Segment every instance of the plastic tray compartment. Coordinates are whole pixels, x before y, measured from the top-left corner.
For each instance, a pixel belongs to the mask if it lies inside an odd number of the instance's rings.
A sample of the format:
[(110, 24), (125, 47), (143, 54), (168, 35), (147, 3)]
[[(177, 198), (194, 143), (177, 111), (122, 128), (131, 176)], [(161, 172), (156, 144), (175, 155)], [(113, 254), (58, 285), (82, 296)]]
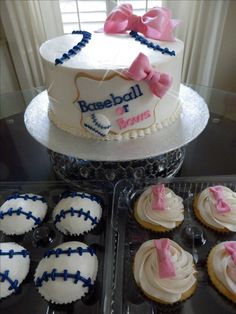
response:
[[(41, 183), (32, 182), (26, 183), (12, 183), (0, 184), (0, 206), (7, 196), (16, 192), (23, 193), (35, 193), (43, 196), (47, 200), (48, 208), (48, 212), (43, 224), (32, 231), (20, 236), (7, 236), (0, 232), (0, 242), (8, 242), (12, 241), (22, 245), (29, 250), (30, 256), (30, 270), (28, 275), (20, 287), (20, 291), (0, 301), (0, 313), (16, 314), (55, 314), (76, 313), (91, 314), (110, 313), (109, 304), (111, 290), (109, 286), (111, 283), (109, 268), (110, 262), (106, 259), (108, 246), (110, 223), (110, 217), (112, 196), (111, 192), (113, 187), (102, 181), (86, 181), (88, 182), (76, 184), (77, 188), (69, 186), (63, 182)], [(54, 247), (63, 242), (76, 240), (81, 241), (95, 248), (99, 263), (97, 279), (93, 288), (83, 299), (67, 305), (54, 305), (46, 301), (41, 297), (36, 288), (33, 281), (34, 273), (38, 263), (43, 257), (46, 250)], [(96, 228), (85, 235), (75, 237), (65, 236), (55, 229), (51, 219), (51, 213), (60, 198), (60, 194), (66, 191), (76, 191), (76, 190), (95, 194), (100, 196), (104, 203), (102, 220)]]
[[(166, 312), (188, 314), (194, 313), (209, 314), (209, 313), (220, 314), (236, 313), (236, 306), (221, 295), (218, 292), (212, 285), (208, 276), (206, 266), (207, 257), (212, 246), (220, 242), (230, 240), (236, 240), (236, 233), (231, 233), (224, 235), (218, 234), (206, 228), (198, 222), (193, 213), (193, 201), (195, 196), (201, 191), (208, 186), (217, 185), (224, 185), (236, 191), (236, 176), (228, 177), (177, 178), (168, 180), (161, 180), (137, 181), (125, 180), (119, 181), (115, 187), (113, 198), (112, 226), (113, 232), (112, 234), (114, 267), (113, 272), (114, 276), (113, 293), (113, 304), (112, 309), (115, 314), (128, 313), (134, 314), (164, 313)], [(198, 270), (198, 285), (197, 289), (192, 297), (184, 302), (180, 303), (177, 307), (164, 307), (148, 299), (144, 296), (136, 285), (133, 275), (133, 262), (135, 254), (142, 243), (150, 239), (160, 238), (162, 237), (168, 237), (179, 243), (179, 245), (192, 254)], [(170, 232), (162, 234), (146, 230), (140, 226), (133, 218), (133, 210), (134, 204), (140, 194), (149, 186), (158, 183), (163, 183), (172, 189), (175, 193), (183, 198), (185, 211), (185, 219), (181, 226)], [(203, 240), (199, 240), (203, 235)]]

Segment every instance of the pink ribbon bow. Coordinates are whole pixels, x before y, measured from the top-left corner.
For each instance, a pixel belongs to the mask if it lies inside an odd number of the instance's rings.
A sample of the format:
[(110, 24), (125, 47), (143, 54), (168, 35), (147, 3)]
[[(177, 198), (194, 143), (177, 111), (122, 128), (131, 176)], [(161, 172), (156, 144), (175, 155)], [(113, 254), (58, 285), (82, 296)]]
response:
[(158, 259), (159, 273), (159, 277), (162, 278), (167, 278), (176, 276), (175, 268), (173, 262), (171, 261), (170, 254), (170, 248), (169, 239), (165, 238), (162, 239), (154, 240), (155, 247), (157, 252)]
[(223, 213), (230, 212), (231, 210), (230, 206), (225, 202), (223, 194), (223, 188), (220, 186), (216, 186), (214, 187), (210, 187), (209, 189), (212, 193), (216, 201), (216, 208), (218, 213)]
[(224, 246), (228, 254), (230, 254), (233, 261), (236, 267), (236, 242), (227, 242), (229, 243), (225, 243)]
[(162, 183), (161, 185), (152, 186), (152, 196), (153, 194), (152, 209), (154, 210), (158, 210), (162, 211), (165, 210), (165, 187)]
[(166, 8), (156, 7), (150, 10), (142, 16), (138, 16), (133, 14), (133, 10), (132, 5), (128, 4), (122, 4), (115, 8), (108, 17), (104, 25), (104, 32), (113, 34), (120, 33), (124, 33), (129, 30), (135, 31), (141, 33), (146, 37), (158, 40), (167, 41), (174, 41), (173, 31), (180, 22), (181, 21), (177, 20), (171, 19), (172, 15), (171, 11)]
[(130, 67), (127, 71), (123, 72), (124, 75), (129, 78), (138, 81), (145, 80), (149, 86), (150, 89), (153, 94), (158, 97), (161, 98), (163, 97), (171, 85), (172, 81), (172, 77), (170, 75), (163, 73), (161, 73), (152, 68), (152, 66), (150, 65), (148, 57), (144, 54), (143, 53), (139, 53), (137, 57), (133, 62)]

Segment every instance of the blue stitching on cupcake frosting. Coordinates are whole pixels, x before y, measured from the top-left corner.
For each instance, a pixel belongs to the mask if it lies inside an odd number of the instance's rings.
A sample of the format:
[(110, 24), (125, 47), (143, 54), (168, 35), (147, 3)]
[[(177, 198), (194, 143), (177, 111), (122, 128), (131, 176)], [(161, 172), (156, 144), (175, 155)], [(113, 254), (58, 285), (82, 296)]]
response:
[(66, 215), (70, 214), (70, 216), (75, 216), (75, 214), (78, 214), (78, 217), (84, 216), (84, 220), (87, 221), (89, 219), (91, 221), (91, 225), (94, 225), (98, 223), (97, 218), (98, 217), (93, 217), (90, 215), (90, 211), (85, 212), (82, 207), (81, 209), (77, 210), (72, 207), (70, 209), (66, 210), (62, 209), (59, 214), (56, 215), (54, 221), (55, 224), (59, 222), (61, 222), (61, 220), (66, 218)]
[(96, 195), (92, 195), (81, 192), (74, 192), (74, 191), (72, 192), (66, 191), (61, 194), (60, 200), (63, 199), (67, 198), (68, 197), (74, 198), (75, 197), (81, 197), (82, 199), (86, 198), (92, 201), (96, 201), (99, 205), (100, 204), (102, 203), (101, 198)]
[(92, 35), (90, 32), (84, 31), (73, 31), (72, 34), (78, 34), (83, 36), (81, 41), (78, 43), (72, 48), (68, 50), (68, 52), (63, 54), (60, 58), (56, 58), (55, 61), (55, 65), (62, 64), (66, 61), (70, 59), (70, 57), (75, 55), (80, 52), (82, 48), (83, 48), (88, 44), (91, 39)]
[(43, 282), (47, 282), (49, 280), (55, 281), (57, 277), (58, 278), (63, 278), (64, 281), (67, 281), (69, 279), (74, 279), (72, 283), (77, 284), (78, 281), (82, 281), (83, 283), (83, 287), (87, 287), (89, 288), (93, 286), (93, 284), (90, 277), (86, 278), (82, 276), (81, 277), (80, 271), (78, 271), (74, 274), (68, 272), (68, 270), (64, 270), (63, 272), (57, 272), (57, 269), (54, 268), (50, 273), (46, 271), (43, 273), (41, 277), (37, 277), (35, 281), (36, 287), (41, 287), (43, 283)]
[(9, 208), (6, 212), (2, 212), (4, 211), (0, 210), (0, 219), (4, 220), (4, 216), (8, 216), (6, 215), (13, 216), (11, 215), (16, 214), (18, 216), (22, 214), (23, 215), (25, 215), (27, 220), (32, 219), (35, 221), (34, 225), (39, 225), (41, 223), (41, 219), (39, 217), (35, 217), (32, 213), (30, 210), (30, 212), (26, 212), (22, 210), (22, 207), (17, 208), (19, 209), (13, 210), (13, 208)]
[(18, 251), (15, 251), (12, 249), (7, 252), (0, 249), (0, 256), (9, 256), (9, 258), (13, 258), (13, 256), (20, 255), (21, 255), (25, 258), (27, 256), (29, 256), (29, 252), (25, 249), (22, 250), (17, 252)]
[(19, 287), (18, 286), (18, 282), (19, 284), (18, 280), (12, 280), (9, 276), (9, 270), (5, 270), (7, 271), (2, 272), (4, 273), (0, 272), (0, 282), (8, 281), (10, 285), (11, 286), (7, 289), (9, 290), (13, 290), (17, 291)]
[(155, 51), (159, 51), (163, 54), (169, 54), (171, 56), (175, 56), (176, 54), (174, 50), (172, 51), (171, 51), (166, 47), (167, 48), (162, 48), (160, 45), (156, 44), (156, 45), (152, 42), (149, 41), (144, 37), (140, 35), (136, 32), (134, 31), (130, 31), (129, 35), (135, 39), (135, 40), (140, 42), (140, 43), (145, 45), (149, 48), (153, 49)]
[(39, 201), (43, 201), (41, 202), (46, 203), (46, 201), (43, 197), (36, 195), (31, 196), (27, 194), (20, 195), (19, 193), (14, 193), (16, 194), (11, 195), (6, 198), (6, 201), (13, 199), (22, 199), (26, 200)]
[(104, 126), (98, 122), (98, 121), (94, 113), (90, 115), (92, 116), (91, 117), (94, 124), (98, 127), (105, 130), (110, 128), (111, 127), (110, 123), (108, 126)]
[(95, 250), (93, 248), (89, 247), (86, 248), (78, 247), (74, 249), (70, 248), (64, 250), (60, 248), (48, 250), (43, 256), (48, 258), (54, 254), (57, 259), (60, 255), (64, 254), (68, 256), (75, 253), (80, 255), (81, 257), (83, 254), (84, 253), (89, 253), (92, 257), (95, 253)]

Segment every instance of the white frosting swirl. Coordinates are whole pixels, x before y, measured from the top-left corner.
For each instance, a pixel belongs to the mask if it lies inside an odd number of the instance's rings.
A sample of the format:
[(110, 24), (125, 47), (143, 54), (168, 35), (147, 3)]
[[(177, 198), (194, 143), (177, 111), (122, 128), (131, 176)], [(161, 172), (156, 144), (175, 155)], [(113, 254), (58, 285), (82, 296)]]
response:
[(224, 246), (224, 244), (227, 242), (223, 242), (214, 247), (214, 249), (212, 259), (212, 266), (215, 273), (218, 279), (229, 291), (235, 295), (236, 295), (236, 267), (230, 254), (228, 254)]
[(182, 198), (178, 196), (169, 188), (165, 187), (165, 200), (166, 206), (165, 210), (153, 210), (152, 207), (153, 196), (152, 191), (152, 187), (150, 187), (145, 191), (143, 192), (139, 199), (137, 203), (136, 212), (140, 219), (147, 222), (155, 225), (159, 225), (169, 229), (176, 227), (177, 223), (183, 221), (184, 217), (184, 211)]
[(223, 229), (226, 228), (231, 231), (236, 232), (236, 193), (230, 189), (226, 187), (222, 186), (223, 191), (223, 195), (225, 202), (231, 207), (231, 211), (223, 213), (217, 212), (216, 206), (217, 202), (212, 192), (207, 188), (200, 193), (197, 203), (197, 207), (203, 220), (208, 224), (219, 229)]
[(176, 242), (169, 240), (170, 246), (170, 257), (175, 268), (176, 276), (169, 278), (160, 278), (159, 274), (158, 257), (156, 249), (154, 244), (154, 240), (149, 240), (141, 245), (135, 256), (134, 265), (134, 275), (137, 285), (140, 286), (143, 291), (152, 297), (167, 303), (173, 303), (179, 301), (181, 298), (182, 294), (189, 290), (196, 283), (195, 270), (193, 263), (193, 258), (191, 254), (183, 250)]

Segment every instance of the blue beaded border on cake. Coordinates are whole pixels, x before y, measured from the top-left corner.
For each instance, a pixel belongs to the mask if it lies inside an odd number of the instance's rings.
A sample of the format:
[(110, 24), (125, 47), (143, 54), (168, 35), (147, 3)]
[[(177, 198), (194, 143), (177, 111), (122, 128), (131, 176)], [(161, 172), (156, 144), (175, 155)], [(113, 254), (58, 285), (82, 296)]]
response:
[(31, 211), (27, 212), (23, 211), (22, 208), (22, 207), (17, 208), (19, 209), (13, 210), (13, 208), (9, 208), (6, 212), (2, 212), (4, 211), (0, 210), (0, 221), (1, 219), (3, 220), (5, 215), (13, 216), (11, 215), (16, 214), (17, 216), (21, 215), (21, 214), (26, 216), (26, 219), (32, 219), (36, 222), (33, 224), (38, 225), (41, 223), (41, 219), (39, 217), (35, 217), (32, 213)]
[(57, 269), (54, 268), (50, 273), (46, 271), (43, 273), (41, 277), (38, 277), (35, 279), (35, 283), (36, 287), (41, 287), (44, 281), (46, 282), (50, 279), (55, 282), (56, 278), (63, 278), (64, 281), (67, 281), (69, 279), (74, 279), (74, 284), (77, 284), (78, 281), (82, 281), (83, 283), (83, 287), (87, 287), (89, 288), (93, 286), (93, 284), (90, 277), (89, 276), (87, 280), (85, 277), (81, 276), (80, 271), (77, 271), (74, 275), (73, 273), (69, 273), (68, 270), (64, 270), (63, 272), (57, 272)]
[(83, 35), (82, 40), (78, 43), (72, 48), (68, 50), (68, 52), (63, 54), (60, 58), (56, 58), (55, 61), (55, 65), (62, 64), (66, 61), (70, 59), (70, 56), (73, 56), (80, 52), (82, 48), (83, 48), (88, 44), (91, 39), (92, 35), (90, 32), (84, 31), (73, 31), (72, 34), (76, 34)]
[(85, 221), (89, 219), (92, 223), (91, 225), (96, 225), (98, 223), (97, 218), (98, 217), (91, 217), (89, 209), (86, 213), (81, 207), (79, 210), (77, 210), (72, 207), (70, 209), (66, 210), (62, 209), (59, 214), (56, 215), (54, 221), (55, 224), (59, 222), (61, 222), (62, 219), (65, 219), (67, 214), (71, 214), (69, 215), (74, 216), (76, 214), (78, 214), (78, 217), (84, 216), (84, 219)]
[(31, 196), (27, 194), (23, 194), (15, 193), (16, 194), (9, 195), (6, 199), (6, 201), (13, 199), (22, 199), (26, 200), (39, 201), (43, 201), (41, 202), (46, 203), (46, 201), (44, 197), (36, 195)]
[(64, 254), (68, 256), (75, 253), (79, 254), (81, 257), (83, 254), (84, 253), (90, 253), (91, 257), (92, 256), (95, 254), (95, 250), (93, 248), (89, 247), (86, 248), (78, 247), (75, 249), (73, 249), (69, 247), (69, 248), (64, 250), (60, 248), (48, 250), (43, 256), (48, 258), (52, 256), (54, 254), (57, 259), (60, 255)]
[(29, 252), (25, 249), (22, 250), (17, 252), (12, 249), (7, 252), (4, 252), (1, 248), (0, 251), (0, 256), (9, 256), (9, 258), (13, 258), (13, 256), (19, 255), (17, 256), (21, 255), (25, 258), (27, 256), (29, 256)]
[(145, 45), (149, 48), (154, 50), (155, 51), (159, 51), (163, 54), (167, 54), (171, 56), (175, 56), (176, 54), (174, 50), (172, 51), (171, 51), (166, 47), (167, 48), (162, 48), (160, 45), (156, 44), (156, 45), (152, 42), (148, 40), (144, 37), (140, 35), (136, 32), (134, 31), (130, 31), (129, 35), (135, 39), (135, 40), (140, 42), (140, 43)]
[(100, 197), (96, 195), (88, 194), (81, 192), (77, 192), (71, 191), (73, 192), (68, 191), (64, 191), (61, 195), (59, 200), (64, 199), (68, 197), (74, 198), (75, 197), (81, 197), (82, 199), (86, 198), (92, 201), (96, 201), (97, 203), (101, 205), (102, 203), (102, 201)]
[(18, 282), (19, 284), (18, 280), (12, 280), (9, 276), (9, 270), (5, 270), (7, 271), (4, 271), (4, 273), (0, 272), (0, 282), (8, 281), (10, 284), (10, 288), (9, 286), (8, 290), (15, 290), (15, 292), (17, 291), (19, 287), (18, 286)]

